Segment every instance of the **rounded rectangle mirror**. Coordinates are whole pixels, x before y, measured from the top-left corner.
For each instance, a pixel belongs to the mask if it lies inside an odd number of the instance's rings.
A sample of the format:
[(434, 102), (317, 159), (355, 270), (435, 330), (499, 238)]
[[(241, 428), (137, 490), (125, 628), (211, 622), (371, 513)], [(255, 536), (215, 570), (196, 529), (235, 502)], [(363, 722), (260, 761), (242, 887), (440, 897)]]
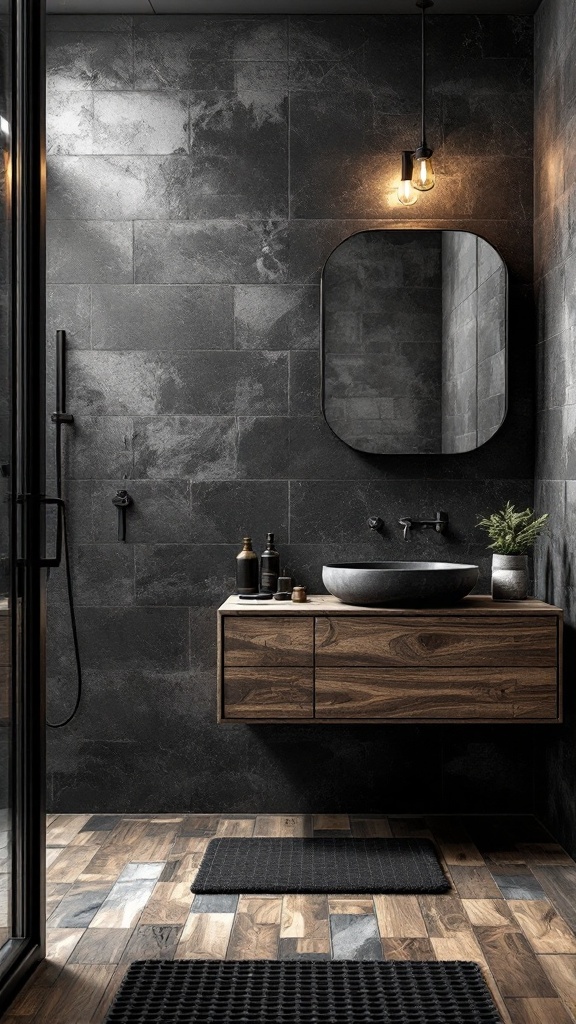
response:
[(340, 439), (356, 450), (380, 454), (462, 453), (475, 449), (494, 435), (505, 419), (507, 400), (507, 268), (497, 251), (481, 237), (466, 231), (404, 230), (363, 230), (340, 243), (327, 259), (322, 274), (322, 411), (329, 426)]

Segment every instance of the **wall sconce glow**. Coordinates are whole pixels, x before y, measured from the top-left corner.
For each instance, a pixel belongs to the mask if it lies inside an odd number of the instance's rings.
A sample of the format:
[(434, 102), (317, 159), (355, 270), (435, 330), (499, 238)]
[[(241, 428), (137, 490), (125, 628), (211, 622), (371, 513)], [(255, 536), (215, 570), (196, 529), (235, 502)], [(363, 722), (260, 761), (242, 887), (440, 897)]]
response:
[(0, 116), (0, 133), (8, 137), (10, 136), (10, 125), (8, 121), (4, 117)]
[[(404, 151), (402, 158), (402, 175), (400, 185), (397, 191), (398, 200), (403, 205), (413, 205), (417, 198), (414, 192), (427, 191), (434, 187), (435, 181), (432, 159), (433, 151), (428, 145), (426, 138), (426, 64), (425, 15), (426, 9), (433, 6), (433, 0), (417, 0), (416, 6), (420, 8), (422, 13), (421, 24), (421, 139), (420, 146), (414, 151)], [(408, 177), (408, 169), (410, 173), (410, 181)]]
[(411, 151), (404, 151), (402, 155), (402, 171), (401, 180), (397, 192), (398, 199), (401, 204), (405, 206), (413, 205), (417, 199), (417, 192), (414, 191), (412, 180), (414, 171), (413, 164), (413, 160)]

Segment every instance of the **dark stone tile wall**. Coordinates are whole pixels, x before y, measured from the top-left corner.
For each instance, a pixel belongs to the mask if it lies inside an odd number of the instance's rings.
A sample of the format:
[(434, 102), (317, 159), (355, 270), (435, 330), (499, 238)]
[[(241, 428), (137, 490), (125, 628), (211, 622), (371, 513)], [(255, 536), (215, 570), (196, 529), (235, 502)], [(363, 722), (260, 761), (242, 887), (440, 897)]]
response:
[[(418, 15), (393, 17), (56, 17), (49, 19), (48, 265), (50, 353), (54, 329), (66, 328), (70, 342), (69, 405), (76, 423), (66, 434), (65, 470), (85, 692), (80, 712), (70, 727), (49, 736), (49, 799), (60, 811), (212, 810), (527, 810), (531, 809), (534, 733), (530, 728), (217, 727), (215, 723), (215, 608), (231, 589), (239, 539), (248, 530), (261, 548), (267, 528), (276, 530), (282, 559), (299, 582), (320, 590), (322, 561), (347, 558), (443, 558), (480, 563), (482, 591), (489, 587), (489, 559), (475, 520), (510, 499), (524, 506), (532, 500), (532, 21), (524, 18), (435, 16), (430, 19), (430, 138), (436, 148), (437, 187), (408, 210), (395, 200), (400, 150), (418, 142)], [(473, 230), (498, 247), (511, 273), (510, 412), (500, 433), (476, 452), (454, 456), (370, 456), (355, 452), (336, 438), (319, 415), (319, 271), (333, 247), (356, 230), (411, 226)], [(62, 573), (50, 579), (50, 715), (56, 718), (73, 700), (72, 652)], [(441, 508), (451, 516), (448, 535), (419, 534), (405, 545), (397, 518), (434, 513)], [(122, 485), (134, 496), (125, 546), (118, 543), (112, 495)], [(386, 521), (382, 538), (366, 529), (371, 512)]]
[(572, 854), (576, 854), (576, 707), (573, 682), (576, 665), (576, 446), (576, 369), (575, 356), (576, 324), (576, 223), (574, 219), (574, 198), (576, 194), (576, 166), (574, 143), (576, 116), (576, 13), (571, 0), (544, 0), (535, 17), (535, 225), (536, 291), (538, 316), (537, 374), (538, 380), (537, 412), (536, 507), (551, 514), (550, 526), (536, 547), (535, 570), (538, 595), (565, 608), (565, 726), (552, 731), (546, 740), (544, 769), (539, 775), (539, 801), (541, 814)]
[[(6, 171), (9, 148), (5, 135), (0, 132), (0, 465), (9, 465), (11, 456), (10, 377), (10, 257), (9, 198)], [(7, 504), (9, 492), (9, 480), (0, 474), (0, 599), (9, 593), (9, 516)], [(5, 118), (9, 113), (11, 101), (10, 69), (11, 37), (9, 17), (3, 12), (0, 16), (0, 111)]]

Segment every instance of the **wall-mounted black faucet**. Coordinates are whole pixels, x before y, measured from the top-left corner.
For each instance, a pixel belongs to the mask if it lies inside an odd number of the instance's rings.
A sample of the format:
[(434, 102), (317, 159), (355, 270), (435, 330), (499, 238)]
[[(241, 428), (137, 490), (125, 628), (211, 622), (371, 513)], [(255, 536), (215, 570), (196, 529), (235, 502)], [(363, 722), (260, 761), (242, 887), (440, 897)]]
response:
[(414, 520), (409, 517), (404, 517), (399, 520), (399, 525), (403, 526), (404, 534), (404, 540), (408, 539), (409, 531), (414, 528), (419, 528), (423, 529), (432, 528), (439, 533), (444, 533), (448, 526), (448, 515), (444, 512), (437, 512), (435, 519), (423, 520)]
[(117, 508), (118, 518), (118, 540), (122, 542), (126, 540), (126, 512), (129, 506), (133, 504), (133, 500), (127, 490), (122, 489), (117, 491), (115, 496), (112, 499), (112, 504)]
[(384, 522), (379, 516), (373, 516), (368, 519), (368, 526), (373, 530), (377, 532), (382, 532), (384, 527)]

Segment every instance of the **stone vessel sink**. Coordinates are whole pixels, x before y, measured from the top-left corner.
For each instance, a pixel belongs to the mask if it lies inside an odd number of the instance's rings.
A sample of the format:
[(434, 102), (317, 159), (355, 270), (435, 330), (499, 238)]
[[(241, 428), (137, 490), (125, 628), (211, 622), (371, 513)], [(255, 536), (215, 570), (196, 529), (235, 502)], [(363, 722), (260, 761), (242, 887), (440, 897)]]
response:
[(360, 605), (399, 606), (403, 605), (444, 606), (456, 604), (472, 590), (478, 580), (479, 570), (477, 565), (437, 562), (392, 561), (335, 563), (323, 566), (323, 582), (328, 592), (347, 604)]

